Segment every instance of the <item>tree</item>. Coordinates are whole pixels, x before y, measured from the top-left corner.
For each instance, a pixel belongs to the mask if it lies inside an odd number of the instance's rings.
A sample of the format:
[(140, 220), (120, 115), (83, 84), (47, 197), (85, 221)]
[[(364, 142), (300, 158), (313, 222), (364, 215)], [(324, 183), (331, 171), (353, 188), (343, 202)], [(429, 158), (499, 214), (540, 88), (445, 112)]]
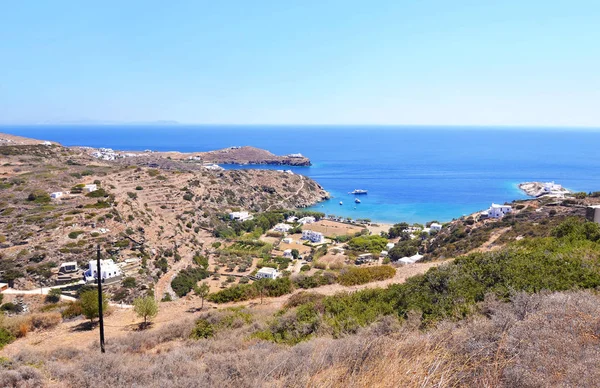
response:
[[(80, 301), (83, 315), (93, 323), (94, 318), (98, 318), (99, 314), (98, 294), (97, 290), (90, 290), (82, 293), (80, 297)], [(102, 305), (103, 311), (106, 311), (108, 307), (108, 300), (105, 294), (102, 294)]]
[(148, 319), (154, 318), (158, 313), (158, 306), (153, 296), (145, 296), (147, 297), (142, 297), (134, 299), (134, 310), (136, 314), (140, 317), (144, 319), (143, 327), (148, 325)]
[(201, 310), (203, 307), (204, 299), (209, 293), (210, 288), (208, 284), (206, 283), (201, 283), (201, 285), (199, 286), (195, 286), (194, 289), (194, 293), (201, 298)]
[(291, 254), (294, 260), (297, 260), (298, 259), (300, 255), (298, 249), (292, 249), (291, 252)]
[(256, 281), (253, 284), (258, 293), (260, 297), (260, 303), (262, 306), (264, 294), (266, 290), (268, 280), (263, 278)]

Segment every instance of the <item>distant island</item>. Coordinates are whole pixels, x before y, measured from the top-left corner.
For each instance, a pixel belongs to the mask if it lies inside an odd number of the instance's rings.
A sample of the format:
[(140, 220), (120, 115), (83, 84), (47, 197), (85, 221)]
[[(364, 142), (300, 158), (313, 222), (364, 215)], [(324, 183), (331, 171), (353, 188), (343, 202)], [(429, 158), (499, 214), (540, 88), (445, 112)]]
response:
[(175, 151), (163, 152), (156, 152), (151, 150), (139, 151), (118, 151), (108, 148), (96, 148), (82, 147), (87, 151), (90, 156), (103, 160), (119, 160), (125, 164), (130, 164), (127, 159), (132, 162), (131, 158), (135, 158), (135, 164), (150, 165), (164, 160), (184, 162), (203, 165), (224, 164), (247, 165), (251, 164), (264, 165), (299, 166), (311, 166), (311, 160), (299, 153), (280, 156), (272, 153), (266, 150), (248, 146), (233, 146), (224, 149), (205, 152), (184, 153)]

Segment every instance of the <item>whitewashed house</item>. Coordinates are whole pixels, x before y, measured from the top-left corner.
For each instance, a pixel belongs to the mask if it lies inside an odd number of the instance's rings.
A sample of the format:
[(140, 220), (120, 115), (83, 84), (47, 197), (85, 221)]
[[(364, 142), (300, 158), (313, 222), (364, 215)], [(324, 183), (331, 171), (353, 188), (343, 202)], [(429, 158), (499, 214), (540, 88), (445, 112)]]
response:
[(301, 218), (297, 221), (297, 222), (303, 225), (308, 224), (314, 223), (316, 221), (315, 217), (309, 216)]
[(83, 191), (87, 193), (90, 193), (96, 191), (98, 188), (96, 184), (87, 184), (83, 187)]
[(487, 213), (488, 217), (493, 218), (502, 218), (504, 215), (512, 212), (512, 207), (508, 205), (504, 205), (496, 204), (492, 203), (491, 207), (488, 209)]
[(56, 199), (60, 198), (64, 195), (63, 192), (54, 192), (50, 194), (50, 197), (54, 199)]
[(277, 269), (269, 267), (263, 267), (256, 273), (256, 277), (259, 279), (275, 279), (279, 277), (280, 275), (279, 271)]
[(283, 257), (288, 258), (293, 258), (292, 251), (292, 249), (285, 249), (283, 253)]
[(380, 257), (387, 257), (388, 255), (388, 251), (384, 250), (382, 250), (380, 254)]
[(430, 231), (438, 232), (442, 229), (442, 225), (438, 223), (432, 223), (429, 228), (430, 228)]
[(273, 228), (273, 231), (284, 233), (287, 233), (292, 227), (291, 225), (283, 223), (278, 223), (280, 224), (276, 224)]
[(61, 264), (59, 268), (59, 273), (70, 273), (78, 271), (78, 266), (77, 262), (65, 262)]
[(395, 247), (395, 243), (387, 243), (386, 246), (386, 250), (388, 251)]
[[(109, 279), (118, 278), (122, 275), (121, 269), (120, 269), (111, 258), (106, 260), (101, 260), (100, 262), (101, 278), (103, 282)], [(91, 282), (96, 280), (98, 276), (97, 273), (97, 260), (90, 260), (89, 263), (89, 267), (84, 273), (84, 280), (87, 282)]]
[(293, 239), (290, 237), (285, 237), (287, 238), (283, 238), (282, 241), (284, 243), (289, 244), (293, 243)]
[(286, 219), (286, 222), (291, 223), (297, 222), (298, 218), (294, 216), (291, 216)]
[(247, 212), (231, 212), (230, 214), (229, 212), (230, 219), (235, 220), (241, 221), (242, 222), (248, 220), (252, 220), (253, 218), (254, 217)]
[(302, 239), (310, 241), (314, 243), (320, 243), (324, 242), (324, 237), (322, 233), (314, 231), (308, 230), (303, 230), (302, 235)]
[(398, 260), (400, 263), (405, 264), (413, 264), (422, 259), (423, 257), (423, 255), (421, 255), (417, 253), (417, 254), (414, 255), (409, 257), (404, 257)]

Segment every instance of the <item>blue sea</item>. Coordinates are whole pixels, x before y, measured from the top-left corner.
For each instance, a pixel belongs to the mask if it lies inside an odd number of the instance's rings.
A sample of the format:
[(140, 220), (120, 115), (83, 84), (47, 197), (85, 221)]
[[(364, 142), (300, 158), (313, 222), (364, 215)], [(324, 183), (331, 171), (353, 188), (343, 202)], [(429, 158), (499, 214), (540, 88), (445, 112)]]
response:
[[(44, 126), (0, 126), (0, 132), (59, 142), (66, 146), (77, 145), (112, 148), (121, 150), (206, 151), (232, 146), (249, 145), (266, 149), (277, 154), (301, 153), (311, 159), (313, 166), (291, 168), (294, 172), (312, 177), (334, 196), (332, 200), (313, 206), (314, 210), (346, 217), (367, 218), (381, 222), (406, 222), (446, 221), (486, 208), (493, 202), (501, 203), (527, 197), (516, 188), (518, 183), (526, 181), (555, 181), (575, 191), (600, 191), (600, 157), (598, 153), (600, 142), (600, 130), (589, 130), (562, 128), (545, 129), (531, 128), (453, 127), (307, 126), (191, 126), (184, 125), (162, 126), (145, 125), (75, 126)], [(354, 196), (347, 193), (355, 189), (367, 189), (369, 194), (360, 196), (361, 204), (354, 204)], [(223, 166), (227, 168), (282, 168), (265, 166)]]

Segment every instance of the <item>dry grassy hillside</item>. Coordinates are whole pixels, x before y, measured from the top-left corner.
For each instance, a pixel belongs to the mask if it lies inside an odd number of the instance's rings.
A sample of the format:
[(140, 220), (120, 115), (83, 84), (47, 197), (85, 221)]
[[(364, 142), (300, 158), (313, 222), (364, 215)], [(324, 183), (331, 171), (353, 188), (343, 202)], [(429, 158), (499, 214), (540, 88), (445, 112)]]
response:
[[(53, 285), (58, 264), (74, 260), (86, 267), (97, 243), (117, 261), (132, 259), (131, 270), (125, 273), (150, 288), (173, 267), (188, 265), (195, 251), (214, 240), (211, 229), (221, 213), (236, 210), (255, 212), (271, 209), (305, 207), (323, 199), (328, 195), (317, 183), (303, 176), (268, 170), (212, 171), (198, 167), (191, 169), (184, 162), (168, 161), (169, 169), (131, 166), (91, 158), (84, 149), (42, 145), (7, 145), (0, 147), (0, 268), (3, 278), (15, 283), (15, 288), (28, 289), (44, 284)], [(96, 184), (99, 190), (89, 194), (82, 190), (82, 184)], [(57, 199), (49, 198), (51, 192), (62, 192), (63, 196)]]

